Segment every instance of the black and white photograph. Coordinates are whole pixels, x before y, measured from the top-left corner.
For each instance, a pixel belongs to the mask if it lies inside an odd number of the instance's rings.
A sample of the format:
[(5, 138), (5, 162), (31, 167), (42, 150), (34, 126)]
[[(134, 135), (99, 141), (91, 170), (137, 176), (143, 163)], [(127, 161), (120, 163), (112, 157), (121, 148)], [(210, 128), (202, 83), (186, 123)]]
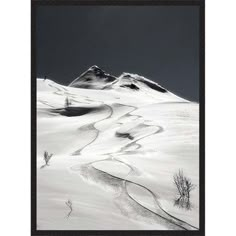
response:
[(235, 142), (236, 124), (235, 99), (236, 76), (235, 63), (236, 47), (235, 14), (236, 0), (216, 0), (212, 1), (198, 0), (39, 0), (23, 1), (11, 0), (1, 2), (0, 15), (1, 40), (0, 47), (1, 81), (1, 120), (0, 124), (1, 146), (0, 196), (1, 208), (1, 235), (50, 236), (209, 236), (235, 235), (235, 185), (236, 173)]
[(32, 226), (35, 232), (52, 231), (154, 231), (158, 232), (175, 231), (197, 231), (203, 235), (204, 186), (204, 143), (202, 139), (204, 116), (204, 73), (203, 69), (204, 39), (203, 25), (204, 19), (203, 7), (204, 1), (188, 2), (178, 2), (166, 4), (155, 2), (139, 4), (130, 4), (118, 1), (113, 4), (97, 2), (89, 4), (79, 1), (75, 4), (54, 4), (47, 1), (35, 1), (32, 5), (32, 97), (34, 120), (32, 124), (33, 136), (32, 157)]

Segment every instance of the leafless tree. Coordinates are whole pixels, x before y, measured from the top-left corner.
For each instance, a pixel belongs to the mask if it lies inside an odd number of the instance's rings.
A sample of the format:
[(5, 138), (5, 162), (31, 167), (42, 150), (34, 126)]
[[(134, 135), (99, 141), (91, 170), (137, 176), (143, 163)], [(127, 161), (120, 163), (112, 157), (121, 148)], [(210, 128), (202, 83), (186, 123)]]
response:
[(174, 183), (177, 188), (178, 192), (180, 196), (180, 197), (185, 198), (190, 198), (190, 193), (195, 187), (195, 186), (191, 181), (190, 179), (185, 176), (182, 170), (179, 170), (178, 173), (174, 174), (173, 179), (174, 179)]
[(42, 166), (40, 167), (43, 168), (47, 166), (49, 166), (49, 161), (53, 155), (54, 154), (48, 154), (48, 153), (46, 150), (44, 153), (44, 158), (45, 164)]
[(69, 217), (73, 209), (72, 208), (72, 202), (69, 200), (64, 203), (69, 207), (70, 210), (68, 214), (67, 213), (67, 217)]

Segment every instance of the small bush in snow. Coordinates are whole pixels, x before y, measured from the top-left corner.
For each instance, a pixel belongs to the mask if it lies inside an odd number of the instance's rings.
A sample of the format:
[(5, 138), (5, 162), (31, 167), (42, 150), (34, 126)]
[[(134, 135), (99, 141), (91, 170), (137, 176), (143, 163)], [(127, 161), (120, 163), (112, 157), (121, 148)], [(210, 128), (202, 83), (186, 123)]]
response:
[(64, 203), (69, 207), (70, 210), (68, 214), (67, 213), (67, 217), (69, 217), (73, 209), (72, 208), (72, 202), (69, 200)]
[(190, 195), (191, 191), (195, 188), (195, 186), (188, 177), (185, 176), (182, 170), (179, 170), (178, 173), (174, 174), (173, 179), (174, 179), (174, 183), (177, 189), (179, 195), (177, 199), (175, 199), (174, 204), (175, 205), (188, 210), (191, 210), (192, 206), (192, 205), (190, 201)]
[(44, 153), (44, 157), (45, 165), (41, 166), (41, 168), (44, 168), (45, 166), (49, 166), (49, 162), (51, 158), (53, 155), (54, 154), (48, 154), (48, 153), (46, 150)]
[(173, 176), (174, 182), (174, 183), (180, 196), (180, 197), (185, 198), (190, 198), (190, 193), (195, 187), (195, 186), (191, 181), (190, 179), (185, 176), (182, 170), (180, 170)]

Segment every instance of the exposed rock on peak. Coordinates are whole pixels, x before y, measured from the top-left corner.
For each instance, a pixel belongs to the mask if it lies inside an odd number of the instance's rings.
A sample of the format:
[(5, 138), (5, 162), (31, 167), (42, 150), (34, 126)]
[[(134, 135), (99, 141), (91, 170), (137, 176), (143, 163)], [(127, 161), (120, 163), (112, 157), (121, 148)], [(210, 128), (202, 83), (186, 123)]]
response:
[(149, 89), (155, 90), (162, 93), (166, 93), (168, 91), (162, 87), (155, 82), (152, 81), (142, 76), (140, 76), (136, 74), (127, 73), (125, 72), (121, 74), (118, 78), (114, 76), (107, 73), (96, 65), (92, 65), (88, 70), (83, 73), (77, 78), (68, 86), (73, 87), (89, 89), (119, 89), (123, 88), (124, 89), (129, 89), (132, 91), (136, 91), (144, 89), (144, 90)]

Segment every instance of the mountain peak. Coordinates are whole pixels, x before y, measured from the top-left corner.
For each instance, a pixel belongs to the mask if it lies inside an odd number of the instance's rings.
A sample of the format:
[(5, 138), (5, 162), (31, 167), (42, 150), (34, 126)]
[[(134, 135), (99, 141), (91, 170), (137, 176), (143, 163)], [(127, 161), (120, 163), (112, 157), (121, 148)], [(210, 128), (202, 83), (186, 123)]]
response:
[(116, 81), (117, 79), (116, 77), (106, 73), (105, 71), (100, 68), (96, 65), (93, 65), (87, 70), (83, 73), (71, 83), (69, 85), (70, 87), (74, 87), (90, 89), (103, 89), (108, 86), (112, 83)]
[(101, 72), (105, 73), (105, 71), (100, 68), (96, 65), (94, 65), (90, 67), (87, 71)]
[(96, 65), (93, 65), (72, 82), (69, 86), (74, 87), (90, 89), (130, 89), (134, 91), (136, 91), (144, 89), (150, 89), (155, 90), (162, 93), (166, 93), (168, 91), (155, 82), (137, 74), (127, 73), (128, 72), (123, 72), (118, 78), (114, 76), (107, 73)]
[(94, 70), (98, 69), (101, 70), (101, 68), (100, 68), (96, 65), (91, 66), (88, 70)]

